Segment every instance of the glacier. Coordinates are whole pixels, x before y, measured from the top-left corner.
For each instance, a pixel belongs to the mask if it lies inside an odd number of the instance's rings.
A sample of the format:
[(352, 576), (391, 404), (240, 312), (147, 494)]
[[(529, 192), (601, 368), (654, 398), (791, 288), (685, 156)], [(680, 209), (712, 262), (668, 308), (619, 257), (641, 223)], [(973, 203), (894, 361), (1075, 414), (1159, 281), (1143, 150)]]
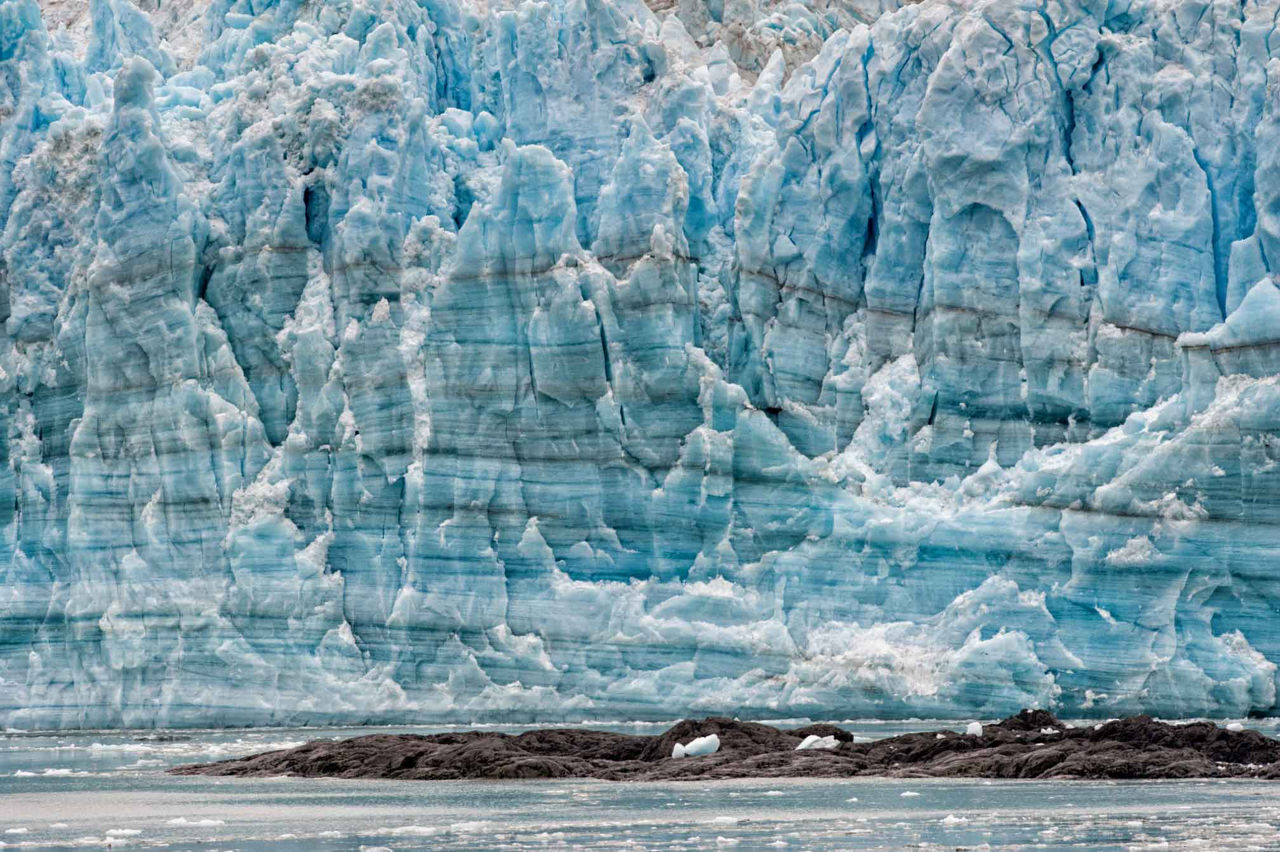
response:
[(1280, 709), (1280, 0), (328, 0), (230, 0), (136, 5), (130, 0), (0, 0), (0, 723), (17, 728), (653, 719), (713, 711), (754, 718), (990, 717), (1037, 705), (1067, 716), (1240, 716)]

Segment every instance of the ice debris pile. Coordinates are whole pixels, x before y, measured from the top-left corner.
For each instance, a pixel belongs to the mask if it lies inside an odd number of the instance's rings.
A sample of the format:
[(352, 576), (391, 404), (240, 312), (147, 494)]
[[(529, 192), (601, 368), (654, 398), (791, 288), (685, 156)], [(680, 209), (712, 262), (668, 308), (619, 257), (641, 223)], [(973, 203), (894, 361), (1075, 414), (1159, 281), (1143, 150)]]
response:
[(1280, 632), (1280, 118), (1278, 0), (827, 0), (815, 3), (588, 0), (209, 0), (198, 21), (113, 0), (76, 4), (0, 0), (0, 721), (12, 727), (656, 718), (720, 711), (748, 717), (998, 716), (1029, 705), (1075, 714), (1239, 715), (1276, 708)]

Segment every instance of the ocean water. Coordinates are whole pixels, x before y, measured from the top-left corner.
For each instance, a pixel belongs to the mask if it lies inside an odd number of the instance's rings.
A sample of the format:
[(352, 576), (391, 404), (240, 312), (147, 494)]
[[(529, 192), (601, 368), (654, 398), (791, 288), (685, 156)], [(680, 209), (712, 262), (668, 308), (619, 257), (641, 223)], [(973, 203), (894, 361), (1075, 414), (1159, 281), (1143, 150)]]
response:
[[(0, 847), (56, 850), (90, 848), (197, 850), (563, 849), (1030, 850), (1280, 850), (1280, 785), (1252, 782), (1030, 782), (931, 780), (750, 780), (714, 783), (500, 782), (414, 782), (170, 777), (163, 772), (168, 766), (296, 745), (309, 739), (392, 729), (346, 729), (153, 732), (110, 732), (40, 735), (12, 732), (0, 737)], [(859, 724), (851, 727), (868, 737), (939, 726), (929, 723)], [(638, 732), (664, 726), (608, 726)]]

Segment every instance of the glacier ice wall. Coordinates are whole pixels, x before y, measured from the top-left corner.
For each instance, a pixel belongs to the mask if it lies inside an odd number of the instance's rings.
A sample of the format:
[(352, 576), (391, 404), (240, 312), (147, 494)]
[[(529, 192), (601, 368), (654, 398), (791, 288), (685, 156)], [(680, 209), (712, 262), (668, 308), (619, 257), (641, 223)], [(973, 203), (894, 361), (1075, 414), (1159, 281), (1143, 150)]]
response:
[(632, 718), (725, 710), (742, 716), (975, 716), (1045, 705), (1068, 714), (1235, 715), (1276, 709), (1280, 616), (1280, 0), (820, 0), (810, 3), (601, 0), (330, 0), (209, 0), (201, 17), (93, 0), (79, 14), (65, 3), (0, 0), (0, 721), (17, 727)]

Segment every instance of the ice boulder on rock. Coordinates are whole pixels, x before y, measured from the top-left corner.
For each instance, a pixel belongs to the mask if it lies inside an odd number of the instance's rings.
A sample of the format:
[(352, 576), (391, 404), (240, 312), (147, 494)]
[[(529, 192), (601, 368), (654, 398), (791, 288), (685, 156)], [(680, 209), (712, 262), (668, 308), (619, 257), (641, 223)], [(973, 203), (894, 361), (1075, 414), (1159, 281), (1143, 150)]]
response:
[(702, 756), (716, 753), (720, 747), (720, 740), (717, 734), (712, 734), (696, 738), (685, 744), (676, 743), (673, 748), (671, 758), (678, 758)]
[(796, 751), (814, 749), (825, 750), (829, 750), (838, 748), (840, 744), (839, 740), (833, 735), (821, 736), (814, 734), (809, 734), (796, 747)]

